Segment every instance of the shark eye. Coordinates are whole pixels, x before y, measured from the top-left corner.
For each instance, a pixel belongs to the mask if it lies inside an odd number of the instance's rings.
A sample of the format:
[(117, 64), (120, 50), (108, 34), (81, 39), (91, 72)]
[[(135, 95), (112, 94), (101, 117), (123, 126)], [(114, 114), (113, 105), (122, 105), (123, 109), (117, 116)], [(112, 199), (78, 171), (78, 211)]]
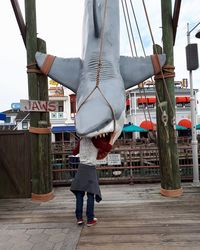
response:
[(106, 120), (105, 125), (107, 125), (111, 122), (107, 121)]

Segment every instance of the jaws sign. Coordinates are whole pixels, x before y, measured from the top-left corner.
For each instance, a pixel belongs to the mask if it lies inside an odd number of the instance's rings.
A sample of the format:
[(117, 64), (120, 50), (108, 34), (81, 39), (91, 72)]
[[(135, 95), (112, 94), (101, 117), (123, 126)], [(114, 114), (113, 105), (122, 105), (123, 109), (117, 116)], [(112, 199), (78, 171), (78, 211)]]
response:
[(32, 100), (20, 100), (20, 104), (21, 106), (20, 110), (23, 111), (41, 112), (56, 112), (58, 111), (58, 107), (57, 102), (53, 101), (48, 101)]

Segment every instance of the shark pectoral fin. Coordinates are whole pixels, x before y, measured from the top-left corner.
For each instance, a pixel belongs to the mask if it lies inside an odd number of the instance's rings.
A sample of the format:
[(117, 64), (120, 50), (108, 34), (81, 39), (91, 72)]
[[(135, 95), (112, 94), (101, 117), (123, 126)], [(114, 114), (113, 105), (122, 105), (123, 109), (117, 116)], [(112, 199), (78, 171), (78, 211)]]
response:
[(35, 58), (38, 66), (42, 72), (48, 76), (62, 85), (70, 89), (74, 92), (76, 93), (77, 90), (79, 85), (81, 69), (82, 62), (80, 58), (71, 58), (67, 59), (65, 58), (61, 58), (45, 54), (40, 52), (36, 52)]
[(160, 54), (162, 55), (155, 55), (144, 57), (129, 57), (121, 56), (120, 59), (120, 69), (121, 75), (124, 81), (125, 86), (125, 90), (126, 89), (130, 88), (142, 82), (155, 74), (159, 73), (161, 69), (161, 68), (164, 64), (166, 59), (166, 55), (164, 54)]

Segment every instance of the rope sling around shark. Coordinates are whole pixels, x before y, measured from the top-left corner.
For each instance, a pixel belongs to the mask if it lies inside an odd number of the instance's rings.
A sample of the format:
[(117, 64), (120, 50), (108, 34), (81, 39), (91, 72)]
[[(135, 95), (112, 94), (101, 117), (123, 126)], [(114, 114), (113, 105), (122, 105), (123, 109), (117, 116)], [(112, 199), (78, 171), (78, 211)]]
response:
[(41, 71), (48, 76), (62, 85), (70, 89), (76, 94), (77, 100), (77, 113), (75, 118), (76, 124), (76, 132), (78, 136), (82, 137), (90, 138), (99, 151), (97, 155), (98, 160), (104, 158), (109, 152), (122, 131), (125, 119), (125, 90), (126, 90), (142, 82), (152, 76), (159, 73), (166, 60), (165, 54), (142, 57), (134, 57), (120, 56), (119, 31), (119, 0), (85, 0), (85, 8), (83, 22), (82, 58), (61, 58), (37, 52), (35, 56), (37, 64)]

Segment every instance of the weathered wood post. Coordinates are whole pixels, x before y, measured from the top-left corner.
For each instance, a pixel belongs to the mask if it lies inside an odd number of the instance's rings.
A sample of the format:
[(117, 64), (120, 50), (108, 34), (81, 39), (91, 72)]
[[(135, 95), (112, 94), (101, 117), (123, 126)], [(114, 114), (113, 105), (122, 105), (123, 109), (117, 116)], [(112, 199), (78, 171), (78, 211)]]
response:
[[(160, 102), (161, 108), (157, 106), (158, 143), (159, 149), (159, 154), (161, 174), (161, 189), (160, 191), (162, 195), (167, 196), (173, 197), (180, 196), (182, 193), (180, 173), (179, 168), (178, 149), (176, 131), (175, 97), (174, 90), (173, 51), (173, 32), (172, 21), (171, 4), (171, 0), (161, 0), (162, 19), (163, 37), (163, 51), (166, 55), (166, 62), (163, 68), (164, 79), (156, 80), (156, 88)], [(153, 48), (159, 53), (161, 53), (161, 49), (157, 47), (157, 49)]]
[[(30, 128), (29, 130), (31, 134), (31, 142), (32, 178), (32, 199), (35, 200), (47, 201), (53, 198), (52, 185), (51, 171), (50, 164), (50, 137), (49, 120), (48, 113), (43, 113), (31, 112), (30, 119)], [(42, 52), (46, 52), (46, 46), (44, 41), (37, 39), (36, 18), (36, 11), (35, 0), (25, 0), (25, 8), (26, 30), (26, 41), (28, 73), (28, 80), (29, 100), (48, 100), (48, 90), (47, 77), (43, 75), (38, 75), (36, 70), (34, 69), (35, 63), (35, 54), (38, 49)]]

